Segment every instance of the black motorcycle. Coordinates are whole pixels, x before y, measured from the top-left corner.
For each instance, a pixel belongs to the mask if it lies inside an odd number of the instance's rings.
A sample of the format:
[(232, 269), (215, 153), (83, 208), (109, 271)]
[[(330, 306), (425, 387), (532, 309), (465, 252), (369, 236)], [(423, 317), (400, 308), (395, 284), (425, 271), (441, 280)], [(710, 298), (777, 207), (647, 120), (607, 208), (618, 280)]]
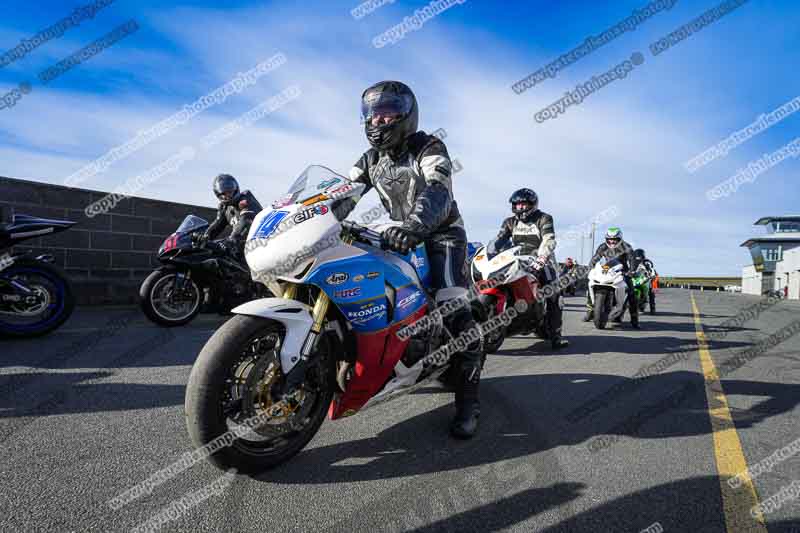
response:
[(61, 326), (72, 314), (75, 304), (73, 290), (63, 271), (55, 265), (53, 255), (41, 255), (34, 257), (28, 253), (8, 253), (9, 248), (27, 240), (64, 231), (72, 227), (77, 222), (44, 219), (26, 215), (14, 215), (10, 224), (0, 223), (0, 336), (13, 337), (34, 337), (46, 334)]
[(169, 327), (185, 325), (196, 317), (201, 310), (208, 288), (211, 302), (218, 304), (221, 311), (226, 312), (236, 306), (256, 298), (270, 295), (263, 285), (253, 282), (248, 267), (225, 251), (213, 247), (203, 241), (202, 236), (209, 224), (205, 219), (189, 214), (177, 230), (165, 240), (158, 251), (158, 258), (163, 265), (148, 276), (141, 285), (139, 293), (142, 310), (149, 319), (157, 324)]

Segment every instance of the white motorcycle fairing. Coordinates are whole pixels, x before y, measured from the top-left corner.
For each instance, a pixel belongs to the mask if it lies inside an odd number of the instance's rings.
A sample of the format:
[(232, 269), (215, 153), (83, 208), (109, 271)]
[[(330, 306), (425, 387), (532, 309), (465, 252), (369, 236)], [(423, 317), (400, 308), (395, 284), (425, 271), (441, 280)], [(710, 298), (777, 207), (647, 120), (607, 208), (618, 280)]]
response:
[(599, 286), (611, 289), (615, 295), (615, 305), (609, 313), (609, 318), (613, 319), (621, 316), (624, 311), (624, 307), (627, 297), (627, 286), (625, 283), (621, 265), (618, 264), (608, 269), (602, 268), (606, 263), (601, 261), (589, 272), (589, 295), (593, 306), (595, 302), (594, 288)]

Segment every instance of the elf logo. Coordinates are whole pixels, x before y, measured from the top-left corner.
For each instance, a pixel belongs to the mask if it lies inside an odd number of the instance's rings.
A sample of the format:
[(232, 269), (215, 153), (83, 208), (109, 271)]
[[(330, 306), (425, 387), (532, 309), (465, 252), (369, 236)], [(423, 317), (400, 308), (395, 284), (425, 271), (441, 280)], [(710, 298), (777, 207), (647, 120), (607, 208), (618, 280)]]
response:
[(329, 208), (325, 205), (319, 205), (303, 211), (299, 213), (294, 216), (293, 221), (297, 224), (304, 222), (311, 219), (318, 215), (323, 215), (329, 212)]

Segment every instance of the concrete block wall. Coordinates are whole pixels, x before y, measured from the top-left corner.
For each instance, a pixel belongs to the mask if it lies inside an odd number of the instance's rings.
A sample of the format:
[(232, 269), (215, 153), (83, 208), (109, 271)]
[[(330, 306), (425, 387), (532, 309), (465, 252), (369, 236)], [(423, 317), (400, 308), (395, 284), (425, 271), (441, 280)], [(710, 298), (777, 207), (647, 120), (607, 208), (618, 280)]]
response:
[(32, 239), (15, 248), (15, 251), (30, 251), (36, 254), (47, 253), (55, 256), (57, 265), (64, 269), (74, 286), (79, 304), (87, 305), (136, 303), (139, 284), (159, 264), (156, 255), (158, 248), (165, 238), (175, 230), (186, 215), (194, 214), (211, 221), (217, 212), (213, 208), (133, 197), (124, 200), (108, 213), (89, 218), (84, 213), (85, 206), (105, 196), (106, 192), (39, 183), (31, 181), (0, 177), (0, 208), (8, 222), (14, 213), (78, 222), (72, 229), (54, 235)]

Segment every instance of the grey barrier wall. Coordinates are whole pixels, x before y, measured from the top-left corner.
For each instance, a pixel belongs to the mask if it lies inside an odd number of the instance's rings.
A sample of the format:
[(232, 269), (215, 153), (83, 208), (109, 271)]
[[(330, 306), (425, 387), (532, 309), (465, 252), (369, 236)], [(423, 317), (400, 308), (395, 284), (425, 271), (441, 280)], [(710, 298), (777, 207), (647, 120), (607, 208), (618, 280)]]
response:
[(186, 215), (193, 214), (211, 220), (217, 212), (213, 208), (134, 197), (124, 199), (107, 214), (87, 217), (83, 210), (90, 204), (106, 196), (105, 192), (40, 183), (24, 180), (0, 177), (0, 209), (6, 222), (16, 213), (78, 222), (68, 231), (27, 241), (21, 246), (15, 247), (14, 251), (30, 251), (36, 254), (48, 253), (54, 256), (57, 265), (64, 269), (74, 286), (79, 305), (136, 304), (139, 284), (158, 264), (156, 252), (163, 240), (175, 230)]

